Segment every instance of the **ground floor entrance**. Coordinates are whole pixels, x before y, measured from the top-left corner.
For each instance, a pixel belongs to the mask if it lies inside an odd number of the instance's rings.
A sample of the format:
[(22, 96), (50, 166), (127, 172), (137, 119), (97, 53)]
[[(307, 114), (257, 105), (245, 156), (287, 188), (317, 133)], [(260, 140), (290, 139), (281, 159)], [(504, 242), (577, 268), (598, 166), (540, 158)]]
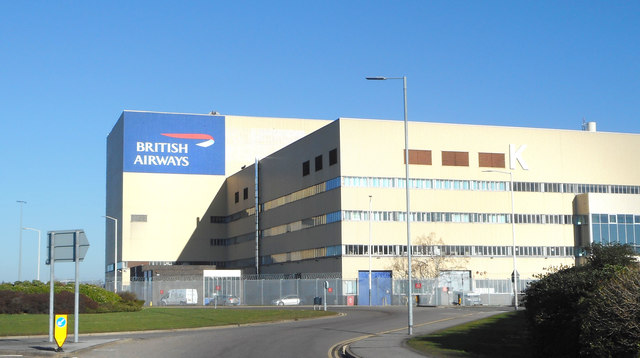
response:
[(371, 290), (369, 284), (369, 271), (358, 271), (358, 305), (370, 305), (374, 306), (389, 305), (391, 304), (392, 290), (392, 271), (371, 271)]

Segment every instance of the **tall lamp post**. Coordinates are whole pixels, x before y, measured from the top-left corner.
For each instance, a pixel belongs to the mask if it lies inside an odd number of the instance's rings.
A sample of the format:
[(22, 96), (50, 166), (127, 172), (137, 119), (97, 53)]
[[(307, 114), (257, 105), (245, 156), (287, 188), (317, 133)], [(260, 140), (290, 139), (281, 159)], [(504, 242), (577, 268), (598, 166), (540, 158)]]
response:
[(20, 227), (19, 234), (19, 253), (18, 274), (18, 281), (22, 281), (21, 278), (22, 256), (22, 234), (23, 228), (22, 230), (23, 224), (22, 225), (23, 215), (23, 205), (27, 203), (26, 201), (20, 200), (15, 201), (20, 204), (20, 224), (19, 229)]
[(511, 205), (511, 214), (512, 234), (513, 274), (514, 300), (514, 304), (515, 310), (518, 310), (518, 277), (516, 261), (516, 243), (515, 230), (514, 209), (514, 205), (513, 174), (511, 171), (491, 170), (485, 170), (482, 172), (488, 172), (506, 174), (510, 175), (510, 183)]
[(407, 101), (407, 93), (406, 76), (400, 77), (386, 77), (379, 76), (375, 77), (366, 77), (367, 80), (403, 80), (404, 116), (405, 157), (406, 195), (406, 212), (407, 234), (407, 246), (408, 268), (408, 290), (407, 294), (408, 302), (408, 334), (412, 336), (413, 328), (413, 305), (412, 282), (412, 251), (410, 229), (410, 205), (409, 160), (408, 137)]
[(118, 221), (115, 217), (107, 216), (106, 215), (102, 217), (104, 217), (108, 219), (113, 220), (115, 224), (114, 239), (114, 293), (118, 292), (117, 291), (117, 255), (118, 251), (117, 250), (118, 228)]
[(37, 266), (37, 280), (40, 281), (40, 270), (41, 250), (41, 231), (37, 229), (28, 227), (23, 227), (23, 230), (29, 230), (34, 231), (38, 233), (38, 256), (37, 261), (38, 259)]
[(372, 296), (371, 298), (372, 292), (372, 248), (372, 215), (371, 217), (372, 212), (371, 208), (372, 200), (372, 195), (369, 195), (369, 245), (368, 249), (369, 259), (369, 306), (373, 305), (372, 304)]

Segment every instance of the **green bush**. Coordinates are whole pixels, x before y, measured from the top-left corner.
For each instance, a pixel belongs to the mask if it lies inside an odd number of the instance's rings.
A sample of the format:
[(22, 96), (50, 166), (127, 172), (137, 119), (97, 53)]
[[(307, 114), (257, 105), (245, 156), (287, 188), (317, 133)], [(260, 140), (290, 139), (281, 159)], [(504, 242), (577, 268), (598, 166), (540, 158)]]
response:
[[(49, 295), (50, 285), (38, 281), (19, 281), (12, 283), (0, 283), (0, 313), (8, 313), (12, 314), (23, 313), (49, 313)], [(79, 284), (79, 313), (128, 312), (141, 310), (144, 302), (140, 300), (133, 293), (127, 292), (117, 294), (94, 285)], [(55, 300), (55, 311), (63, 313), (73, 313), (75, 301), (75, 283), (66, 284), (55, 282), (54, 286)]]
[[(122, 298), (117, 294), (113, 292), (105, 290), (104, 288), (93, 285), (84, 284), (80, 284), (80, 293), (85, 295), (93, 300), (98, 303), (102, 304), (112, 302), (119, 302)], [(73, 287), (73, 292), (75, 289)]]
[(640, 272), (638, 268), (625, 267), (608, 280), (602, 283), (588, 300), (583, 316), (587, 319), (582, 320), (580, 338), (581, 352), (584, 356), (603, 357), (637, 357), (640, 346)]
[(13, 291), (27, 293), (49, 293), (49, 285), (42, 282), (34, 280), (35, 281), (17, 281), (14, 283), (0, 283), (0, 291)]
[[(44, 314), (49, 313), (50, 303), (50, 297), (48, 293), (28, 293), (17, 291), (6, 291), (0, 291), (0, 313), (7, 314), (19, 314), (23, 313), (32, 314)], [(68, 291), (63, 291), (55, 294), (54, 303), (54, 312), (64, 314), (73, 314), (75, 309), (75, 294)], [(80, 313), (92, 313), (99, 312), (99, 304), (82, 294), (79, 294), (79, 305), (78, 309)]]
[[(626, 290), (629, 298), (625, 305), (610, 292), (620, 292), (623, 284), (621, 280), (634, 264), (632, 248), (625, 246), (615, 245), (613, 246), (595, 246), (589, 249), (591, 255), (586, 265), (562, 269), (546, 276), (531, 284), (526, 291), (525, 304), (527, 309), (526, 314), (537, 356), (552, 357), (601, 356), (609, 348), (620, 344), (618, 331), (622, 328), (605, 322), (594, 322), (593, 316), (606, 317), (614, 317), (617, 312), (633, 309), (637, 310), (640, 303), (640, 290)], [(631, 332), (625, 344), (624, 352), (637, 355), (640, 340), (637, 334), (638, 315), (635, 319), (627, 322), (623, 329)], [(630, 316), (609, 321), (619, 324)], [(605, 356), (627, 356), (614, 354)]]

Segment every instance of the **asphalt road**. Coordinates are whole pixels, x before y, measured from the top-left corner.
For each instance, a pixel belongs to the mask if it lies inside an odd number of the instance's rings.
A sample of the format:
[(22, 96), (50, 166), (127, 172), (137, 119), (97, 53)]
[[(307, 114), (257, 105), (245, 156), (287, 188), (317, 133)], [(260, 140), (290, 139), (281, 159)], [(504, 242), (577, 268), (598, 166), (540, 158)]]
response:
[[(402, 328), (407, 326), (407, 311), (405, 307), (372, 307), (330, 308), (344, 315), (328, 318), (244, 326), (148, 333), (132, 333), (115, 336), (116, 341), (74, 353), (74, 357), (88, 358), (141, 357), (256, 357), (264, 358), (287, 357), (328, 357), (332, 347), (339, 343), (395, 330), (396, 341), (403, 339)], [(431, 331), (473, 320), (492, 314), (495, 309), (479, 308), (438, 308), (416, 307), (414, 311), (414, 327), (421, 327), (413, 334)], [(378, 350), (377, 355), (385, 356), (385, 352)], [(360, 345), (366, 345), (366, 340), (361, 340)]]

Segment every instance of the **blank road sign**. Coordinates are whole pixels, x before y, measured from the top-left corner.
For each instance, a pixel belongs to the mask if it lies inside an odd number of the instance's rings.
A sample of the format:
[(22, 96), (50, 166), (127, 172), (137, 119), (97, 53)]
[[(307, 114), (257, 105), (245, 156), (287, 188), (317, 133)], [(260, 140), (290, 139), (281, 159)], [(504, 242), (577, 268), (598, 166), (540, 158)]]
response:
[[(74, 262), (77, 254), (79, 261), (83, 261), (89, 247), (89, 242), (83, 230), (66, 230), (64, 231), (52, 231), (48, 232), (48, 258), (46, 263), (50, 265), (51, 259), (51, 244), (53, 238), (54, 240), (54, 256), (56, 262)], [(76, 254), (76, 240), (79, 246)]]

